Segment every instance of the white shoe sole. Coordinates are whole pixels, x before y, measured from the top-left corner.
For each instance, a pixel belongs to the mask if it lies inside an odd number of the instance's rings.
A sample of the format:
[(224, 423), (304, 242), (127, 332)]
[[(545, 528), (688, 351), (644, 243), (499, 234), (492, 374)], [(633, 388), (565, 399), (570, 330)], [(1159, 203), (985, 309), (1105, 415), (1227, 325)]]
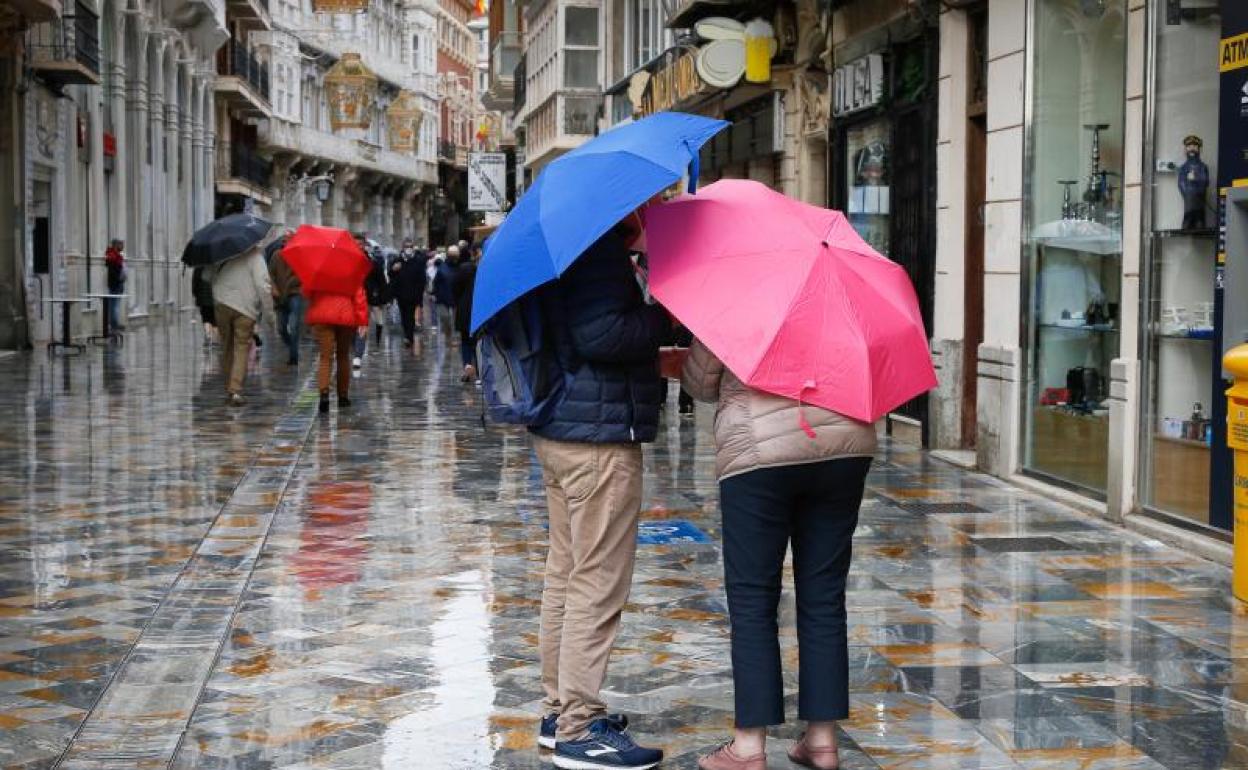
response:
[(639, 765), (611, 765), (599, 763), (589, 760), (583, 760), (555, 755), (553, 761), (555, 766), (564, 770), (648, 770), (658, 765), (659, 762), (650, 763)]
[(539, 736), (538, 740), (538, 744), (540, 747), (553, 750), (556, 746), (556, 739), (551, 737)]

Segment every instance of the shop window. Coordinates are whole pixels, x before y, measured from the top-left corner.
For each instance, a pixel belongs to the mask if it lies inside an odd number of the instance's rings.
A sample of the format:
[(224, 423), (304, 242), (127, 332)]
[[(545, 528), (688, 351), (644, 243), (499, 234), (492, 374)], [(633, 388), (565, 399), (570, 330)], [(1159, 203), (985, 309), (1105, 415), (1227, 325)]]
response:
[(846, 129), (845, 137), (845, 188), (847, 195), (845, 209), (854, 228), (873, 248), (883, 255), (890, 254), (890, 220), (891, 204), (890, 163), (891, 149), (890, 136), (891, 122), (885, 117)]
[(1144, 236), (1148, 258), (1145, 273), (1143, 401), (1141, 500), (1147, 508), (1209, 524), (1211, 399), (1218, 398), (1213, 381), (1214, 272), (1217, 239), (1214, 187), (1217, 178), (1219, 86), (1217, 63), (1221, 19), (1215, 7), (1171, 16), (1162, 3), (1152, 7), (1154, 31), (1152, 157), (1146, 165), (1146, 200), (1149, 227)]
[(563, 84), (565, 88), (597, 89), (599, 85), (598, 26), (598, 10), (594, 8), (571, 6), (564, 9), (565, 17), (563, 61)]
[(1024, 253), (1027, 269), (1025, 419), (1023, 462), (1025, 470), (1103, 497), (1107, 484), (1109, 420), (1107, 399), (1110, 362), (1120, 354), (1123, 133), (1125, 54), (1125, 0), (1035, 0), (1033, 24), (1031, 118), (1028, 128), (1024, 200)]

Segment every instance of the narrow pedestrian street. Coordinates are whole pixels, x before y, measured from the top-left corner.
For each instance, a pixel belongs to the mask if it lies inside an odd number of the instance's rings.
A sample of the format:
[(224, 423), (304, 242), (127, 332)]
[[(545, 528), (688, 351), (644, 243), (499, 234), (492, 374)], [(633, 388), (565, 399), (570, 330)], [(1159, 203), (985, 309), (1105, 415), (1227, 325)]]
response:
[[(536, 744), (539, 696), (536, 637), (544, 554), (544, 502), (539, 471), (523, 433), (484, 425), (478, 390), (458, 383), (458, 355), (429, 333), (413, 354), (391, 337), (367, 355), (349, 410), (317, 416), (309, 346), (301, 371), (284, 367), (274, 338), (246, 386), (247, 406), (227, 408), (215, 357), (190, 325), (133, 331), (123, 346), (66, 357), (39, 352), (0, 357), (0, 766), (7, 768), (154, 768), (525, 769), (551, 766)], [(1248, 768), (1248, 615), (1230, 599), (1229, 571), (900, 445), (887, 444), (873, 469), (858, 531), (849, 596), (852, 715), (840, 731), (842, 768), (1109, 770)], [(646, 461), (647, 483), (637, 571), (607, 684), (608, 704), (630, 716), (637, 739), (666, 749), (665, 769), (694, 768), (697, 756), (728, 737), (733, 705), (709, 411), (680, 423), (673, 400)], [(792, 596), (786, 593), (781, 626), (793, 718), (797, 683)], [(786, 740), (771, 741), (771, 768), (787, 768)], [(793, 723), (773, 735), (795, 739), (800, 728)]]

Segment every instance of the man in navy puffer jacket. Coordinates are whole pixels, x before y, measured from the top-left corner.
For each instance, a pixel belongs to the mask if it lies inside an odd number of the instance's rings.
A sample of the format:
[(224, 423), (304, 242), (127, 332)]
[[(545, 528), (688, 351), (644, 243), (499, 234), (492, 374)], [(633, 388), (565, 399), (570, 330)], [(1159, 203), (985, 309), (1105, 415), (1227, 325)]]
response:
[(607, 715), (600, 693), (632, 577), (642, 493), (642, 442), (654, 441), (665, 388), (658, 371), (658, 347), (670, 333), (670, 323), (663, 309), (645, 303), (633, 269), (623, 228), (615, 228), (592, 245), (559, 280), (541, 290), (544, 322), (568, 387), (548, 424), (531, 428), (542, 468), (549, 509), (549, 545), (542, 602), (540, 642), (545, 713), (540, 737), (543, 745), (556, 747), (555, 766), (648, 767), (662, 757), (661, 752), (636, 746), (623, 731), (626, 722), (617, 715)]

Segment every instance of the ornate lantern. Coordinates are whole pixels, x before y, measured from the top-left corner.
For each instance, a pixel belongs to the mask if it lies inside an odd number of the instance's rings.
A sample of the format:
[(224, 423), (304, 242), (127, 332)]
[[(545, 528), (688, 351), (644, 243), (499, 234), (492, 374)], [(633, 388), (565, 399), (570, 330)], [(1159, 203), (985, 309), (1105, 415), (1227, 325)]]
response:
[(388, 108), (386, 114), (390, 149), (401, 152), (416, 151), (418, 137), (423, 115), (417, 104), (415, 95), (403, 89)]
[(363, 63), (359, 53), (344, 53), (325, 76), (323, 80), (330, 111), (331, 128), (335, 131), (343, 129), (368, 129), (371, 121), (371, 108), (376, 95), (378, 79)]

